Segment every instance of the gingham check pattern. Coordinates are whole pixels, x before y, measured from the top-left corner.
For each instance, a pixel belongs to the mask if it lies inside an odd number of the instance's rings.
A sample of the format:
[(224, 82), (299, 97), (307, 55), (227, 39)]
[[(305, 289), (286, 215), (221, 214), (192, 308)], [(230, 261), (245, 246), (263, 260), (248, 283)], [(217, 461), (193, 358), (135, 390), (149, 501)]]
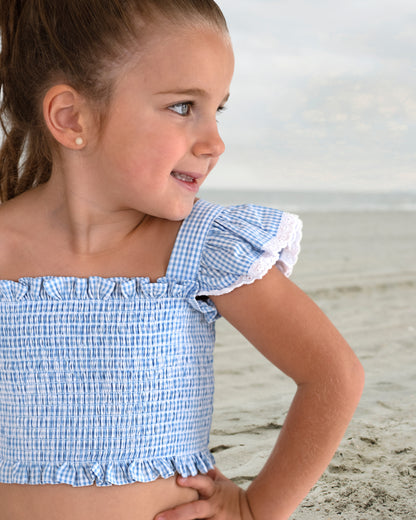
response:
[[(211, 301), (197, 296), (225, 290), (249, 274), (251, 268), (269, 253), (261, 247), (278, 237), (283, 214), (279, 211), (251, 206), (224, 208), (199, 200), (180, 229), (165, 277), (152, 284), (147, 278), (99, 278), (51, 277), (23, 278), (17, 282), (0, 280), (0, 482), (28, 484), (65, 483), (74, 486), (124, 484), (180, 474), (184, 476), (207, 472), (215, 463), (208, 447), (214, 389), (212, 360), (215, 335), (214, 322), (218, 314)], [(293, 247), (293, 232), (284, 248)], [(273, 262), (281, 258), (283, 250), (275, 252)]]

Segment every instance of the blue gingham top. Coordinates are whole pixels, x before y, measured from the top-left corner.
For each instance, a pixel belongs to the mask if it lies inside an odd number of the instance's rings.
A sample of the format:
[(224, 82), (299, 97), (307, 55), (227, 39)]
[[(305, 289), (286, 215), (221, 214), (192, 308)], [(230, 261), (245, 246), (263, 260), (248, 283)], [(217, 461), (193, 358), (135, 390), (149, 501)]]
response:
[(212, 301), (204, 296), (223, 294), (263, 276), (275, 264), (288, 275), (298, 256), (301, 227), (298, 217), (280, 211), (249, 205), (226, 208), (199, 200), (183, 223), (177, 237), (165, 277), (152, 284), (148, 278), (84, 278), (48, 276), (0, 282), (0, 482), (27, 484), (68, 484), (74, 486), (124, 484), (170, 477), (177, 473), (186, 476), (204, 473), (213, 467), (214, 461), (208, 447), (214, 389), (213, 372), (214, 322), (219, 315)]

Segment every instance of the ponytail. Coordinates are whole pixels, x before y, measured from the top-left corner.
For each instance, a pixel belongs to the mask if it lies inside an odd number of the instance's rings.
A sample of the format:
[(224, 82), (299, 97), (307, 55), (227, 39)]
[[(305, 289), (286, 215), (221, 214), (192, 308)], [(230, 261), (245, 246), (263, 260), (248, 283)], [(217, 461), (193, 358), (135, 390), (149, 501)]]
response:
[(2, 0), (0, 7), (0, 17), (1, 39), (1, 47), (2, 51), (1, 56), (1, 67), (10, 60), (11, 52), (13, 45), (13, 39), (16, 33), (18, 22), (25, 0)]
[[(25, 110), (16, 103), (15, 89), (17, 87), (13, 79), (19, 69), (18, 56), (16, 56), (16, 41), (19, 36), (19, 24), (24, 7), (29, 0), (1, 0), (0, 13), (1, 46), (0, 63), (0, 87), (1, 91), (0, 114), (0, 123), (3, 135), (0, 151), (0, 202), (4, 202), (47, 180), (50, 176), (52, 166), (42, 134), (34, 129), (29, 118), (25, 117)], [(23, 73), (19, 83), (23, 83), (25, 79)], [(24, 99), (22, 105), (28, 104)], [(26, 113), (31, 111), (26, 109)]]

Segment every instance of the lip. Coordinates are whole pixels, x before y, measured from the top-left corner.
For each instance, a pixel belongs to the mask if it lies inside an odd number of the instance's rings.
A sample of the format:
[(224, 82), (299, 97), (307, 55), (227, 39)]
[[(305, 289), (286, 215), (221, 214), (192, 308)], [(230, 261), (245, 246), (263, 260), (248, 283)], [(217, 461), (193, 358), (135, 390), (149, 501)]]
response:
[(203, 178), (204, 174), (179, 170), (176, 169), (172, 171), (178, 174), (183, 175), (191, 178), (192, 182), (179, 179), (172, 175), (170, 176), (183, 187), (195, 193), (198, 191), (201, 183), (198, 182), (198, 180)]

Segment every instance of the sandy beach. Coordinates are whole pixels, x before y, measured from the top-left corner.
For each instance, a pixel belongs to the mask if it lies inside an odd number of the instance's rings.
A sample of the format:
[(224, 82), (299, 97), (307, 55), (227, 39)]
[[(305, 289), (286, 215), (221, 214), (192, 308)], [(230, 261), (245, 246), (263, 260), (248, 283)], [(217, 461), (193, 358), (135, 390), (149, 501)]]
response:
[[(416, 212), (395, 212), (308, 213), (300, 215), (304, 222), (304, 235), (301, 255), (292, 279), (314, 299), (335, 324), (356, 352), (363, 364), (366, 372), (366, 385), (361, 402), (341, 444), (326, 472), (293, 516), (293, 520), (361, 520), (416, 519)], [(218, 322), (215, 360), (216, 372), (216, 392), (211, 444), (219, 469), (245, 488), (255, 477), (268, 455), (278, 435), (295, 389), (294, 383), (274, 368), (224, 320)]]

